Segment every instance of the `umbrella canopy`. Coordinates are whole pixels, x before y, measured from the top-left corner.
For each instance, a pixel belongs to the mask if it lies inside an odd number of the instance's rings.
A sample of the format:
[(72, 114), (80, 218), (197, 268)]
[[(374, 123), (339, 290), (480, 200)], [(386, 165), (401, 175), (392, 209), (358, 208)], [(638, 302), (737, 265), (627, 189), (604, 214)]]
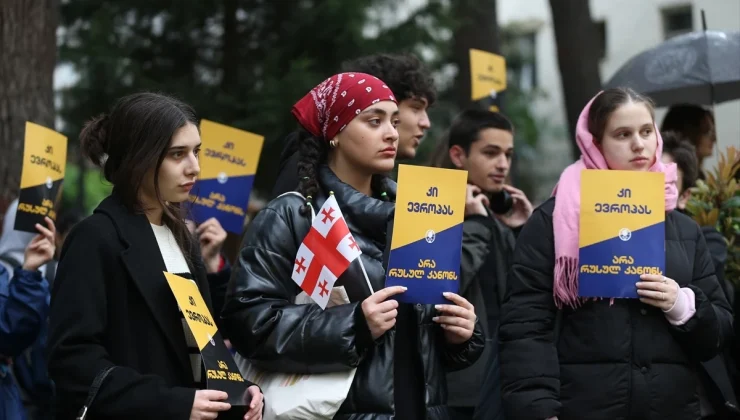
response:
[(604, 88), (621, 87), (629, 87), (652, 98), (658, 106), (668, 106), (679, 103), (711, 104), (740, 99), (740, 32), (729, 32), (706, 31), (690, 33), (673, 38), (639, 54), (626, 63), (606, 84)]

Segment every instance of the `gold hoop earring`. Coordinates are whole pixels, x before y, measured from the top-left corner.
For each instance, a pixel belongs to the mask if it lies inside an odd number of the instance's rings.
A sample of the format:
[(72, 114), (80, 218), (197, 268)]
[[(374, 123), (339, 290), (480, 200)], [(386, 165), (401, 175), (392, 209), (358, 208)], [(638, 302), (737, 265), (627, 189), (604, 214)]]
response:
[(336, 139), (335, 141), (334, 139), (330, 141), (329, 144), (331, 148), (335, 148), (337, 145)]

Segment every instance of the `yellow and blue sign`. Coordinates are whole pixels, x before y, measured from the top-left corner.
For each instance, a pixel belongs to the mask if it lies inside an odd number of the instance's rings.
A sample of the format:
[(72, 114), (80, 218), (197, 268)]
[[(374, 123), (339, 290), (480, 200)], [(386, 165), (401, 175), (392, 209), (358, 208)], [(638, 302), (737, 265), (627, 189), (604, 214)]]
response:
[(213, 217), (217, 218), (226, 231), (238, 234), (243, 233), (243, 226), (264, 140), (263, 136), (203, 119), (200, 125), (202, 143), (200, 158), (201, 175), (193, 190), (190, 200), (193, 204), (191, 210), (195, 223), (201, 223)]
[(460, 265), (467, 177), (467, 171), (406, 165), (399, 165), (398, 176), (398, 187), (390, 254), (386, 274), (386, 287), (398, 285), (408, 287), (407, 291), (396, 298), (402, 302), (428, 304), (449, 303), (442, 295), (443, 291), (458, 293), (459, 287)]
[(581, 192), (579, 236), (579, 297), (638, 298), (636, 284), (641, 274), (663, 274), (665, 270), (665, 212), (664, 173), (608, 170), (583, 170), (581, 177)]
[(246, 412), (251, 398), (247, 390), (247, 384), (240, 372), (236, 363), (224, 342), (213, 318), (195, 282), (175, 274), (164, 272), (165, 277), (190, 330), (194, 337), (202, 356), (202, 361), (205, 367), (207, 388), (222, 391), (228, 394), (228, 401), (233, 407), (228, 413), (240, 413), (240, 417)]
[(67, 138), (54, 130), (26, 121), (23, 160), (19, 200), (14, 229), (27, 232), (38, 233), (35, 227), (37, 223), (45, 227), (44, 216), (56, 221), (56, 209), (61, 197), (62, 189), (65, 173), (67, 153)]

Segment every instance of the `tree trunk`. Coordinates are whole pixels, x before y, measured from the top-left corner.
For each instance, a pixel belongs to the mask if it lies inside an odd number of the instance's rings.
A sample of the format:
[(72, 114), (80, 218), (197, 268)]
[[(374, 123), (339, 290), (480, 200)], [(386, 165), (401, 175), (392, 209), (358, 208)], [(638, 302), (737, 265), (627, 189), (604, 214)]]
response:
[(500, 43), (497, 18), (496, 0), (454, 0), (452, 4), (456, 27), (453, 37), (454, 59), (458, 67), (458, 72), (455, 85), (456, 103), (462, 110), (474, 104), (471, 98), (471, 83), (469, 49), (473, 48), (494, 53), (500, 54)]
[(550, 4), (557, 47), (558, 60), (569, 130), (569, 136), (572, 146), (572, 157), (577, 160), (580, 156), (580, 152), (575, 141), (575, 130), (578, 118), (583, 108), (588, 102), (601, 88), (599, 60), (599, 35), (596, 26), (592, 20), (590, 14), (589, 0), (550, 0)]
[(0, 5), (0, 152), (0, 215), (1, 220), (9, 203), (17, 196), (20, 185), (20, 176), (26, 120), (54, 129), (54, 118), (53, 78), (56, 61), (56, 32), (58, 16), (58, 0), (1, 0)]
[(239, 44), (242, 40), (239, 38), (237, 17), (238, 3), (236, 0), (224, 0), (223, 32), (222, 41), (222, 57), (221, 64), (222, 74), (221, 87), (224, 92), (229, 92), (237, 87), (240, 61), (239, 50)]

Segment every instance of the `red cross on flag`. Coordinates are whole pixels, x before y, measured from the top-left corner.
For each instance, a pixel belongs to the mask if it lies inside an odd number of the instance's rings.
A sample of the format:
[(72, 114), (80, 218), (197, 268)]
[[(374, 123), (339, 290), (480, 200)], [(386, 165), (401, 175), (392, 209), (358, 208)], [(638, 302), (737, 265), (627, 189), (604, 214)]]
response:
[(292, 278), (322, 309), (326, 307), (334, 284), (338, 278), (361, 253), (360, 249), (352, 235), (342, 215), (333, 193), (323, 205), (313, 221), (312, 226), (297, 252), (292, 274)]

